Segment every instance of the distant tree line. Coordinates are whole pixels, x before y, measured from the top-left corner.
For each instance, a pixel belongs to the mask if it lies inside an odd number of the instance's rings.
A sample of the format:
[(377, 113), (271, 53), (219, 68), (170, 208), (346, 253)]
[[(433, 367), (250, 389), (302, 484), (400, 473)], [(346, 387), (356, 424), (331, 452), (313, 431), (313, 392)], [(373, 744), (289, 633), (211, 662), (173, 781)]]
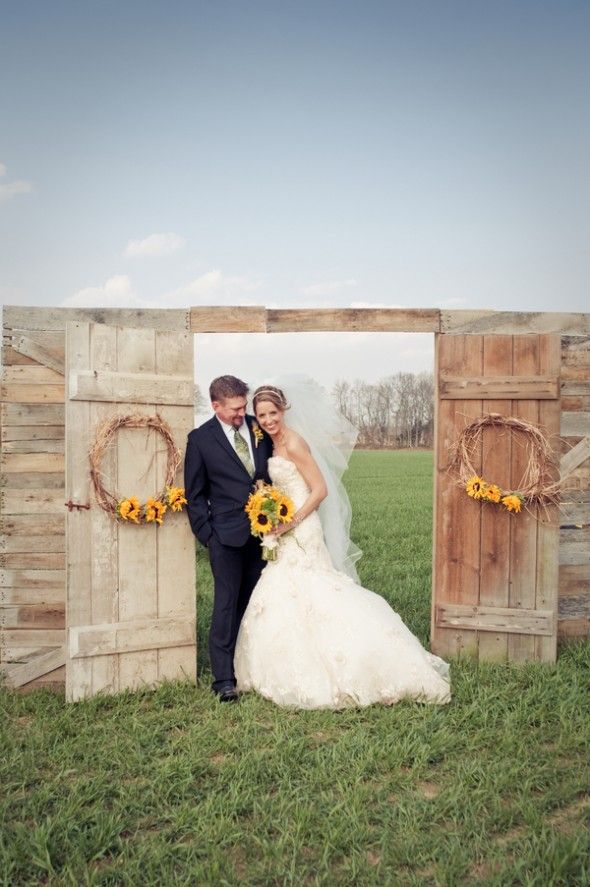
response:
[[(368, 448), (431, 448), (433, 444), (434, 384), (432, 373), (397, 372), (374, 383), (358, 380), (353, 381), (339, 380), (333, 385), (332, 396), (336, 406), (359, 430), (357, 446)], [(210, 408), (208, 397), (195, 384), (195, 411), (200, 414), (208, 413)]]
[(369, 448), (431, 448), (433, 444), (434, 410), (434, 387), (433, 374), (428, 372), (417, 373), (399, 372), (373, 383), (357, 380), (351, 383), (340, 379), (333, 386), (332, 394), (336, 406), (359, 430), (357, 446)]

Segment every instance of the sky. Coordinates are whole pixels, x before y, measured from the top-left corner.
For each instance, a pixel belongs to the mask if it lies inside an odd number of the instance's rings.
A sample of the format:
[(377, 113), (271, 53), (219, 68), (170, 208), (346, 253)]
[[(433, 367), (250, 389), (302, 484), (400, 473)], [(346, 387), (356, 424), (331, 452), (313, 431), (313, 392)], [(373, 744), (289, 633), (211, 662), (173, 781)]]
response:
[[(3, 305), (181, 307), (204, 305), (263, 305), (267, 307), (389, 307), (564, 311), (589, 311), (590, 157), (590, 3), (586, 0), (389, 1), (231, 0), (224, 2), (131, 0), (24, 0), (0, 3), (0, 295)], [(343, 334), (196, 336), (197, 381), (206, 388), (211, 377), (226, 372), (260, 380), (268, 369), (305, 370), (329, 387), (336, 378), (376, 380), (399, 370), (421, 371), (432, 367), (431, 335)]]

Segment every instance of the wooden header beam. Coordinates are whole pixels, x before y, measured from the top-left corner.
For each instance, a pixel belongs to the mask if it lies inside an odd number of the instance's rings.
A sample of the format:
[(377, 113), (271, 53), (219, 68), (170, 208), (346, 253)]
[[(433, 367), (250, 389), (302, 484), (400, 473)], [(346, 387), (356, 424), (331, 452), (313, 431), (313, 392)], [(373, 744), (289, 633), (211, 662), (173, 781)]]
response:
[(185, 329), (195, 333), (235, 333), (332, 332), (412, 332), (458, 334), (534, 334), (554, 332), (566, 336), (590, 336), (590, 313), (524, 312), (389, 308), (334, 308), (268, 309), (263, 306), (196, 306), (189, 309), (149, 309), (69, 308), (5, 306), (3, 310), (3, 325), (5, 332), (26, 337), (26, 331), (63, 330), (67, 321), (76, 320), (122, 326), (177, 330)]

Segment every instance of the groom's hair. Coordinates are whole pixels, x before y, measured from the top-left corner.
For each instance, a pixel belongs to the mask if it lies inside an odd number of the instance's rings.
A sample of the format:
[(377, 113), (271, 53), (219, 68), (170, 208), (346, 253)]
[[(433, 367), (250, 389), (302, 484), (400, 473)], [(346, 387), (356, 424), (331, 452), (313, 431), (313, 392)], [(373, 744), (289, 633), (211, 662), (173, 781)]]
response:
[(230, 375), (225, 375), (216, 378), (210, 383), (209, 392), (211, 402), (222, 402), (229, 398), (247, 396), (249, 389), (248, 385), (237, 377)]

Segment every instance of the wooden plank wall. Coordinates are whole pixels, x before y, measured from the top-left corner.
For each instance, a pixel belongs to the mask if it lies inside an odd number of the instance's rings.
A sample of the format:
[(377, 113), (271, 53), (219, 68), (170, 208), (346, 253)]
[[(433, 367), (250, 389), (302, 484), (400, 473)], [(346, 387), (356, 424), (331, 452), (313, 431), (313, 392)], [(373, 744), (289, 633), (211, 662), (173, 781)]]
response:
[(14, 332), (5, 326), (3, 332), (0, 421), (1, 457), (0, 613), (3, 629), (0, 633), (0, 662), (8, 677), (19, 683), (28, 677), (27, 685), (62, 684), (65, 679), (64, 657), (65, 627), (65, 523), (64, 492), (64, 330), (31, 329), (24, 325)]
[(575, 467), (567, 485), (569, 490), (564, 497), (566, 501), (561, 516), (559, 559), (559, 636), (565, 639), (590, 635), (590, 337), (562, 337), (562, 412), (561, 417), (562, 471)]
[[(24, 668), (29, 687), (64, 680), (63, 670), (56, 665), (64, 636), (65, 581), (64, 576), (64, 402), (63, 385), (65, 324), (70, 319), (138, 328), (190, 330), (194, 332), (263, 332), (380, 330), (484, 334), (507, 334), (558, 331), (562, 333), (562, 407), (561, 434), (565, 439), (562, 468), (576, 462), (570, 508), (563, 518), (559, 553), (560, 637), (590, 635), (589, 495), (590, 491), (590, 314), (389, 309), (267, 309), (262, 306), (199, 307), (177, 310), (44, 308), (9, 306), (3, 308), (2, 401), (0, 408), (1, 465), (0, 482), (0, 556), (2, 569), (0, 591), (0, 668)], [(39, 668), (45, 667), (45, 673), (33, 680), (30, 664), (34, 656)]]

